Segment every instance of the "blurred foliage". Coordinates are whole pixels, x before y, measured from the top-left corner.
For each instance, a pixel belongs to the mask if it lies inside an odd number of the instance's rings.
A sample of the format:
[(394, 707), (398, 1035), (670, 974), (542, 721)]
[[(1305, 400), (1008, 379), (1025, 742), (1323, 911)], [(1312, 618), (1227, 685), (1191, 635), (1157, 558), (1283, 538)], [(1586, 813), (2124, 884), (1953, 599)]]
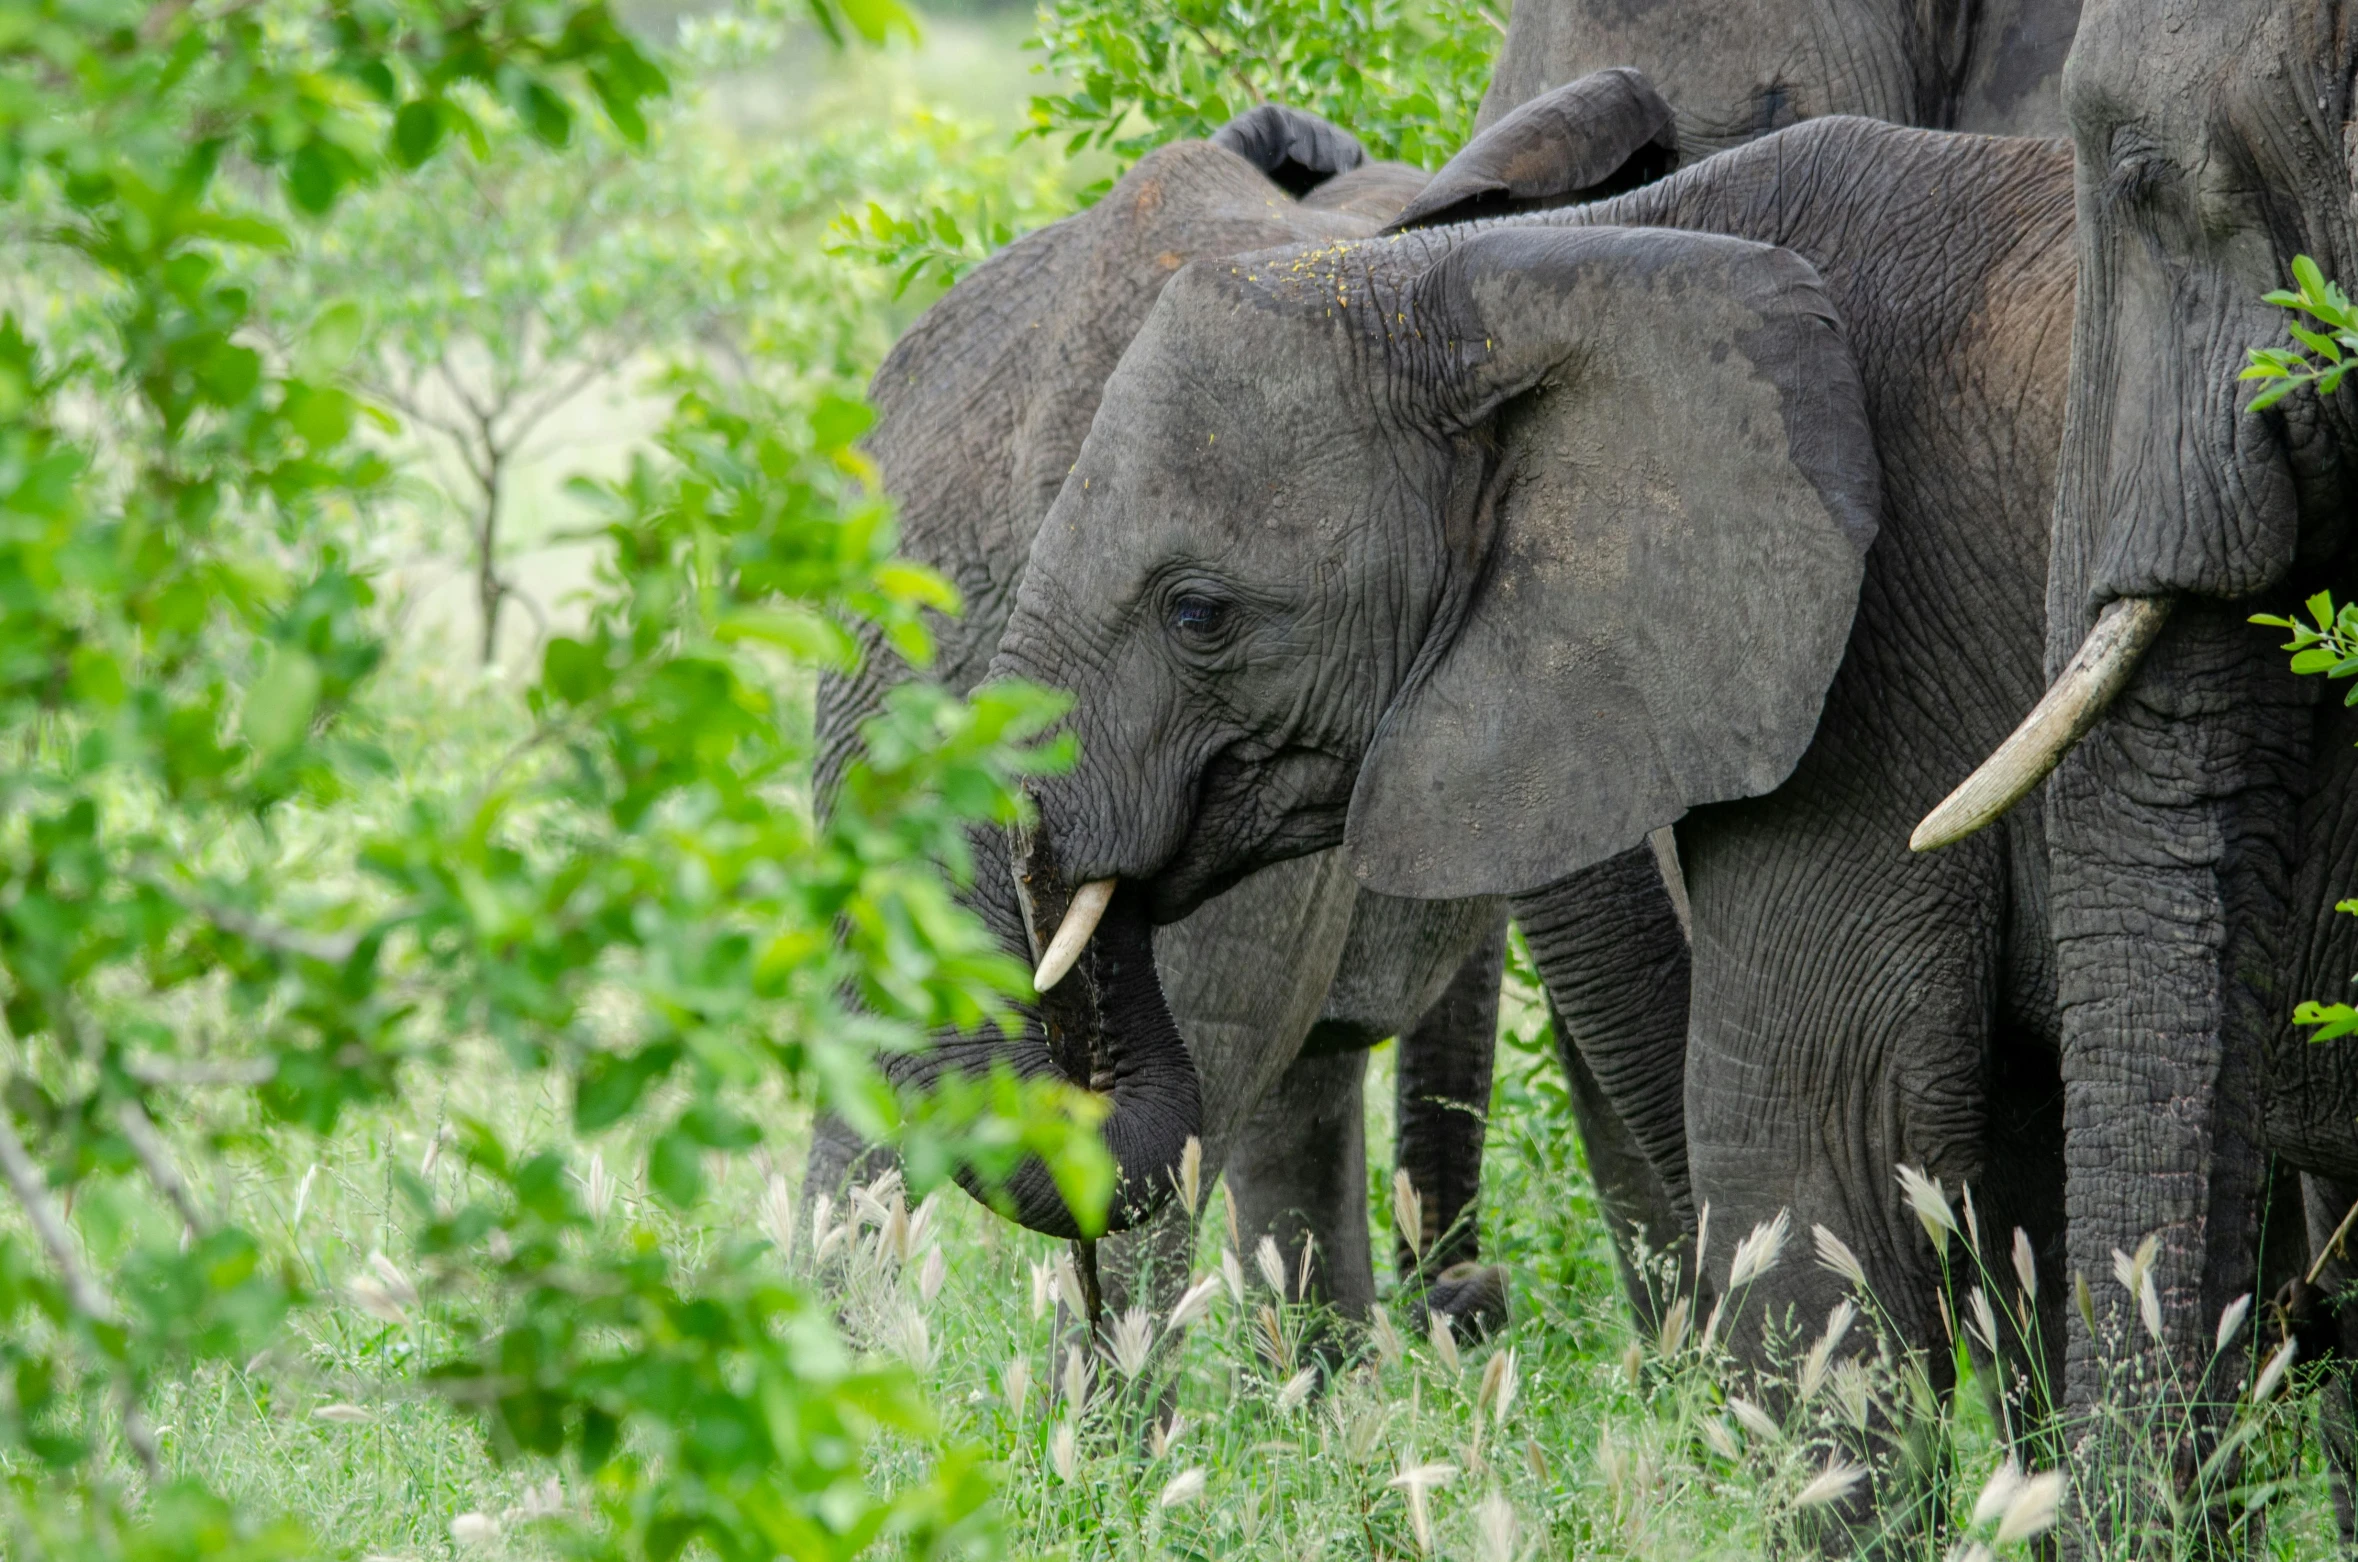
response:
[[(1087, 1102), (1002, 1078), (917, 1104), (895, 1098), (867, 1061), (939, 1027), (1006, 1024), (1027, 979), (954, 899), (969, 824), (1013, 819), (1018, 779), (1064, 756), (1040, 741), (1058, 702), (1012, 686), (966, 701), (911, 680), (871, 728), (869, 754), (823, 825), (803, 805), (809, 746), (783, 692), (852, 656), (855, 618), (920, 667), (931, 653), (920, 612), (956, 608), (942, 580), (893, 556), (894, 526), (854, 446), (870, 415), (802, 370), (717, 372), (708, 353), (673, 355), (667, 426), (618, 481), (585, 485), (601, 560), (585, 623), (547, 639), (526, 699), (495, 750), (455, 775), (395, 737), (377, 689), (390, 653), (364, 548), (392, 493), (394, 413), (371, 403), (371, 381), (444, 352), (552, 351), (560, 331), (607, 346), (660, 311), (668, 341), (710, 317), (695, 289), (735, 263), (700, 252), (686, 289), (632, 270), (674, 215), (561, 197), (524, 137), (627, 179), (668, 76), (596, 3), (373, 0), (219, 8), (55, 0), (13, 8), (0, 28), (0, 228), (24, 307), (0, 320), (0, 1211), (0, 1517), (11, 1557), (299, 1557), (341, 1550), (180, 1470), (145, 1407), (179, 1383), (261, 1359), (310, 1312), (349, 1304), (388, 1322), (434, 1317), (425, 1384), (477, 1418), (495, 1455), (565, 1473), (524, 1517), (576, 1556), (772, 1558), (991, 1550), (990, 1482), (971, 1451), (947, 1445), (910, 1369), (852, 1351), (760, 1237), (666, 1244), (646, 1216), (614, 1232), (576, 1138), (624, 1134), (655, 1203), (685, 1212), (704, 1199), (714, 1158), (760, 1149), (773, 1126), (745, 1109), (765, 1091), (827, 1105), (925, 1168), (969, 1158), (987, 1177), (1037, 1152), (1085, 1209), (1111, 1181)], [(497, 1061), (516, 1097), (561, 1103), (560, 1120), (451, 1119), (460, 1196), (406, 1166), (387, 1173), (407, 1253), (325, 1277), (213, 1188), (280, 1140), (328, 1142), (466, 1047)], [(471, 231), (455, 187), (505, 194), (517, 226)], [(871, 1483), (870, 1454), (885, 1444), (924, 1451), (895, 1483)], [(578, 247), (531, 253), (552, 214), (579, 224)]]
[(1106, 148), (1127, 164), (1166, 140), (1207, 136), (1240, 112), (1270, 101), (1318, 114), (1354, 134), (1373, 156), (1436, 168), (1467, 140), (1505, 26), (1506, 10), (1481, 0), (1042, 0), (1036, 39), (1046, 69), (1074, 84), (1072, 91), (1042, 93), (1031, 101), (1032, 134), (1065, 137), (1069, 149)]

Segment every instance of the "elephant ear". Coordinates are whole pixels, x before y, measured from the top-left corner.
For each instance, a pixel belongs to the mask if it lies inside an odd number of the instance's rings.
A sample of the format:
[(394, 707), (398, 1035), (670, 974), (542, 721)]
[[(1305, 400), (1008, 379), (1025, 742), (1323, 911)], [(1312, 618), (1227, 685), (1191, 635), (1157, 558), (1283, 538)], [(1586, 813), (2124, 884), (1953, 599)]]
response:
[(1639, 71), (1624, 67), (1595, 72), (1525, 103), (1466, 144), (1394, 219), (1390, 232), (1598, 200), (1651, 182), (1677, 167), (1678, 143), (1671, 107)]
[(1262, 104), (1233, 118), (1212, 135), (1210, 143), (1237, 154), (1298, 200), (1331, 178), (1359, 167), (1366, 159), (1364, 150), (1353, 136), (1314, 114), (1275, 104)]
[(1763, 794), (1786, 778), (1808, 745), (1846, 641), (1879, 508), (1878, 470), (1856, 369), (1814, 270), (1790, 251), (1674, 229), (1488, 229), (1463, 242), (1412, 284), (1408, 317), (1444, 357), (1439, 372), (1419, 371), (1438, 428), (1490, 467), (1444, 524), (1459, 570), (1434, 631), (1369, 748), (1351, 802), (1346, 835), (1360, 883), (1379, 892), (1430, 898), (1519, 891), (1550, 882), (1630, 847), (1699, 804)]

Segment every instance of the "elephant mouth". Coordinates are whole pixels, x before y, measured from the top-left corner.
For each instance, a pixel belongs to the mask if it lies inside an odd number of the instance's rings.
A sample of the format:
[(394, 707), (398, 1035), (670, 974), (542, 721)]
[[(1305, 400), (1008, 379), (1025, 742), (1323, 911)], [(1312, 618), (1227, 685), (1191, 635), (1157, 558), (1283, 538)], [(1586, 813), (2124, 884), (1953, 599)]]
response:
[(2033, 791), (2105, 714), (2169, 619), (2175, 598), (2142, 596), (2117, 598), (2106, 607), (2063, 672), (2029, 714), (1989, 757), (1918, 824), (1909, 841), (1918, 853), (1950, 845), (1993, 824)]

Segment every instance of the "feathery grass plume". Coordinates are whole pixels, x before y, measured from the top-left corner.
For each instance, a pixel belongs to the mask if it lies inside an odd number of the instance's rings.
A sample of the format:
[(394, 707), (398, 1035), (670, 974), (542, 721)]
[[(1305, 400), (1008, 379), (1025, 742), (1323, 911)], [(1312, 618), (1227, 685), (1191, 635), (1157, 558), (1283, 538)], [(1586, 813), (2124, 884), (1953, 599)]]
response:
[(1699, 1432), (1707, 1446), (1721, 1458), (1733, 1462), (1741, 1458), (1741, 1446), (1724, 1420), (1713, 1416), (1699, 1423)]
[(1316, 1370), (1306, 1367), (1296, 1373), (1283, 1384), (1275, 1397), (1275, 1407), (1281, 1417), (1289, 1417), (1305, 1403), (1316, 1383)]
[(1054, 1299), (1056, 1287), (1056, 1278), (1053, 1258), (1045, 1258), (1028, 1264), (1030, 1317), (1036, 1322), (1045, 1316)]
[(1977, 1255), (1981, 1250), (1981, 1239), (1978, 1226), (1978, 1219), (1969, 1184), (1960, 1182), (1960, 1202), (1963, 1208), (1966, 1233), (1969, 1243)]
[(1695, 1255), (1695, 1268), (1698, 1275), (1702, 1275), (1707, 1257), (1711, 1218), (1711, 1205), (1706, 1201), (1698, 1213)]
[(1203, 1496), (1207, 1483), (1206, 1471), (1199, 1467), (1193, 1467), (1172, 1478), (1162, 1489), (1157, 1500), (1157, 1506), (1166, 1509), (1191, 1504)]
[(1396, 1367), (1405, 1356), (1407, 1347), (1386, 1309), (1379, 1307), (1374, 1312), (1371, 1323), (1370, 1337), (1381, 1365), (1385, 1368)]
[(449, 1532), (454, 1543), (463, 1546), (487, 1544), (498, 1537), (499, 1531), (498, 1523), (489, 1516), (480, 1512), (468, 1512), (454, 1517), (449, 1524)]
[(318, 1406), (311, 1412), (312, 1418), (329, 1424), (344, 1425), (364, 1423), (374, 1419), (370, 1412), (359, 1406), (348, 1403), (337, 1402)]
[(1970, 1292), (1968, 1298), (1968, 1309), (1971, 1315), (1968, 1328), (1994, 1358), (2000, 1353), (1996, 1318), (1983, 1288), (1977, 1284)]
[(1155, 1422), (1150, 1427), (1148, 1441), (1150, 1453), (1153, 1458), (1159, 1460), (1167, 1456), (1169, 1452), (1181, 1439), (1189, 1428), (1189, 1424), (1185, 1417), (1174, 1411), (1168, 1422)]
[(2075, 1270), (2073, 1277), (2075, 1306), (2091, 1335), (2095, 1334), (2098, 1326), (2092, 1292), (2083, 1273)]
[(1153, 1328), (1150, 1316), (1143, 1306), (1131, 1306), (1116, 1320), (1109, 1331), (1105, 1350), (1109, 1359), (1126, 1380), (1135, 1380), (1145, 1367), (1151, 1350)]
[(1545, 1451), (1535, 1437), (1526, 1437), (1523, 1448), (1526, 1467), (1534, 1481), (1545, 1487), (1552, 1481), (1552, 1469)]
[(2052, 1528), (2056, 1522), (2064, 1489), (2064, 1476), (2061, 1470), (2049, 1470), (2026, 1478), (2009, 1504), (1995, 1536), (1996, 1545), (2002, 1546), (2033, 1538)]
[(1392, 1212), (1396, 1232), (1407, 1246), (1413, 1258), (1421, 1263), (1424, 1243), (1423, 1201), (1406, 1168), (1396, 1169), (1392, 1185)]
[[(789, 1258), (793, 1251), (796, 1228), (797, 1205), (784, 1175), (773, 1172), (766, 1179), (756, 1212), (760, 1227), (770, 1239), (781, 1258)], [(603, 1169), (593, 1164), (593, 1173)]]
[[(321, 1168), (315, 1161), (308, 1168), (299, 1182), (293, 1207), (289, 1220), (290, 1236), (300, 1227), (313, 1189)], [(596, 1161), (593, 1155), (593, 1164), (603, 1164)]]
[(361, 1276), (350, 1281), (345, 1288), (348, 1299), (363, 1312), (383, 1323), (397, 1327), (405, 1326), (408, 1321), (408, 1313), (381, 1281), (369, 1276)]
[(1642, 1342), (1633, 1337), (1627, 1344), (1621, 1359), (1622, 1372), (1633, 1390), (1642, 1388), (1644, 1383), (1644, 1352)]
[(1236, 1304), (1241, 1307), (1245, 1300), (1245, 1283), (1242, 1267), (1233, 1248), (1224, 1248), (1221, 1253), (1220, 1268), (1221, 1277)]
[(1019, 1421), (1025, 1416), (1031, 1392), (1031, 1365), (1028, 1356), (1019, 1353), (1010, 1360), (1002, 1375), (1002, 1392), (1012, 1416)]
[(1805, 1402), (1812, 1398), (1827, 1380), (1834, 1353), (1840, 1346), (1855, 1317), (1856, 1307), (1846, 1298), (1830, 1310), (1825, 1330), (1808, 1351), (1797, 1379), (1798, 1397)]
[(1267, 1288), (1281, 1300), (1285, 1298), (1287, 1276), (1282, 1254), (1273, 1235), (1263, 1233), (1255, 1249), (1255, 1264)]
[(1256, 1317), (1260, 1337), (1256, 1344), (1265, 1358), (1277, 1371), (1290, 1373), (1293, 1366), (1293, 1345), (1285, 1334), (1280, 1316), (1274, 1306), (1265, 1302), (1257, 1308)]
[(2221, 1312), (2216, 1334), (2215, 1353), (2223, 1353), (2242, 1325), (2250, 1310), (2253, 1299), (2252, 1293), (2247, 1292), (2238, 1297)]
[(1420, 1463), (1412, 1449), (1388, 1486), (1403, 1491), (1408, 1504), (1412, 1530), (1422, 1554), (1431, 1555), (1433, 1534), (1427, 1495), (1428, 1490), (1448, 1484), (1457, 1474), (1456, 1466), (1443, 1462)]
[(1731, 1264), (1728, 1286), (1730, 1291), (1740, 1290), (1775, 1266), (1779, 1260), (1790, 1229), (1789, 1211), (1781, 1210), (1772, 1219), (1761, 1222), (1740, 1242)]
[(2140, 1276), (2138, 1301), (2141, 1319), (2151, 1337), (2159, 1344), (2163, 1338), (2163, 1316), (2155, 1278), (2150, 1268)]
[(917, 1308), (902, 1307), (894, 1314), (891, 1330), (891, 1349), (908, 1364), (921, 1371), (929, 1370), (935, 1364), (935, 1348), (926, 1320)]
[(1830, 1375), (1833, 1395), (1852, 1426), (1863, 1432), (1867, 1427), (1872, 1405), (1873, 1393), (1866, 1368), (1857, 1360), (1846, 1360), (1835, 1365)]
[(1178, 1187), (1186, 1214), (1191, 1224), (1198, 1211), (1201, 1188), (1202, 1158), (1203, 1153), (1201, 1141), (1197, 1136), (1190, 1135), (1183, 1146), (1178, 1177)]
[(1868, 1290), (1867, 1277), (1861, 1262), (1847, 1244), (1822, 1223), (1812, 1227), (1813, 1243), (1820, 1267), (1836, 1274), (1862, 1293)]
[(1683, 1348), (1691, 1318), (1691, 1298), (1682, 1293), (1665, 1310), (1659, 1325), (1657, 1341), (1659, 1352), (1665, 1358), (1674, 1357)]
[(1958, 1226), (1941, 1183), (1917, 1168), (1902, 1164), (1897, 1169), (1897, 1177), (1909, 1204), (1934, 1244), (1937, 1254), (1945, 1260), (1950, 1236), (1957, 1233)]
[(2016, 1460), (2010, 1456), (1993, 1470), (1976, 1499), (1970, 1522), (1973, 1527), (1979, 1528), (2000, 1519), (2006, 1513), (2025, 1484), (2025, 1478)]
[(1344, 1453), (1353, 1465), (1365, 1465), (1376, 1450), (1382, 1433), (1398, 1406), (1360, 1400), (1347, 1407), (1340, 1401), (1334, 1406), (1333, 1415)]
[(1436, 1310), (1428, 1314), (1429, 1341), (1435, 1358), (1453, 1380), (1462, 1374), (1462, 1358), (1447, 1314)]
[(1224, 1209), (1224, 1219), (1229, 1246), (1241, 1250), (1242, 1244), (1238, 1212), (1233, 1190), (1223, 1177), (1221, 1184)]
[(419, 1302), (419, 1293), (407, 1276), (380, 1248), (369, 1253), (367, 1263), (389, 1296), (402, 1307), (415, 1307)]
[(1479, 1562), (1517, 1562), (1520, 1533), (1518, 1520), (1512, 1505), (1500, 1489), (1493, 1485), (1476, 1507), (1477, 1555)]
[(1512, 1347), (1493, 1353), (1485, 1364), (1478, 1390), (1476, 1404), (1477, 1412), (1487, 1409), (1492, 1410), (1493, 1424), (1502, 1425), (1519, 1388), (1516, 1352)]
[(2297, 1350), (2297, 1340), (2287, 1338), (2268, 1359), (2252, 1388), (2250, 1398), (2254, 1405), (2266, 1403), (2279, 1388), (2293, 1363)]
[(1075, 1344), (1067, 1348), (1062, 1376), (1062, 1396), (1065, 1402), (1076, 1410), (1086, 1404), (1089, 1397), (1092, 1369), (1087, 1351), (1081, 1345)]
[(1748, 1434), (1761, 1441), (1771, 1443), (1780, 1442), (1783, 1437), (1782, 1427), (1767, 1411), (1752, 1401), (1740, 1396), (1730, 1396), (1726, 1402), (1728, 1409)]
[(1166, 1325), (1167, 1331), (1176, 1332), (1190, 1326), (1208, 1314), (1212, 1303), (1222, 1285), (1221, 1277), (1214, 1275), (1207, 1275), (1197, 1279), (1182, 1295), (1173, 1308)]
[(897, 1266), (905, 1264), (909, 1254), (910, 1219), (906, 1205), (896, 1194), (878, 1234), (877, 1249), (879, 1257), (888, 1258)]
[(1309, 1298), (1309, 1291), (1315, 1246), (1314, 1236), (1305, 1230), (1295, 1277), (1295, 1300), (1306, 1302)]
[(918, 1285), (921, 1302), (930, 1307), (937, 1299), (946, 1279), (946, 1258), (940, 1246), (936, 1244), (926, 1249), (926, 1256), (920, 1267)]
[(1726, 1309), (1727, 1297), (1723, 1295), (1716, 1300), (1698, 1341), (1698, 1348), (1707, 1357), (1714, 1349), (1719, 1328)]
[(1830, 1453), (1824, 1468), (1793, 1497), (1792, 1505), (1796, 1510), (1818, 1507), (1842, 1500), (1862, 1482), (1867, 1472), (1861, 1467), (1843, 1462), (1838, 1454)]
[(1088, 1313), (1085, 1294), (1070, 1250), (1059, 1250), (1053, 1257), (1053, 1274), (1057, 1295), (1068, 1314), (1075, 1319), (1087, 1319)]
[(1071, 1483), (1075, 1478), (1078, 1462), (1077, 1430), (1073, 1421), (1068, 1418), (1059, 1424), (1052, 1435), (1050, 1445), (1050, 1460), (1052, 1468), (1062, 1482)]
[(617, 1189), (616, 1181), (606, 1167), (601, 1154), (593, 1151), (583, 1183), (584, 1204), (593, 1221), (602, 1224), (610, 1211)]

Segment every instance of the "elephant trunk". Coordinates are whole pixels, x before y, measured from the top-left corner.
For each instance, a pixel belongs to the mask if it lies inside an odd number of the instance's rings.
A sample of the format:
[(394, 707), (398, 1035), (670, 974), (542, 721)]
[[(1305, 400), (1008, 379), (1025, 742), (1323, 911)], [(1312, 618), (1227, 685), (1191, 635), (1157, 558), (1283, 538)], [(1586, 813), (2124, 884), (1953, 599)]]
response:
[[(1201, 1092), (1195, 1067), (1168, 1007), (1155, 966), (1144, 886), (1123, 882), (1111, 886), (1099, 905), (1093, 933), (1075, 952), (1065, 979), (1052, 983), (1013, 1041), (990, 1033), (940, 1036), (929, 1050), (892, 1059), (887, 1067), (897, 1083), (923, 1090), (948, 1071), (979, 1073), (1003, 1064), (1022, 1077), (1060, 1077), (1104, 1097), (1110, 1109), (1100, 1131), (1118, 1173), (1104, 1232), (1126, 1230), (1149, 1217), (1172, 1189), (1186, 1143), (1202, 1132)], [(1043, 841), (993, 832), (976, 840), (977, 876), (974, 901), (1003, 946), (1018, 954), (1037, 947), (1032, 930), (1049, 916), (1066, 924), (1068, 905), (1081, 897), (1056, 876)], [(993, 1186), (969, 1167), (957, 1173), (962, 1187), (1030, 1229), (1063, 1239), (1099, 1233), (1085, 1232), (1044, 1163), (1029, 1157)]]

